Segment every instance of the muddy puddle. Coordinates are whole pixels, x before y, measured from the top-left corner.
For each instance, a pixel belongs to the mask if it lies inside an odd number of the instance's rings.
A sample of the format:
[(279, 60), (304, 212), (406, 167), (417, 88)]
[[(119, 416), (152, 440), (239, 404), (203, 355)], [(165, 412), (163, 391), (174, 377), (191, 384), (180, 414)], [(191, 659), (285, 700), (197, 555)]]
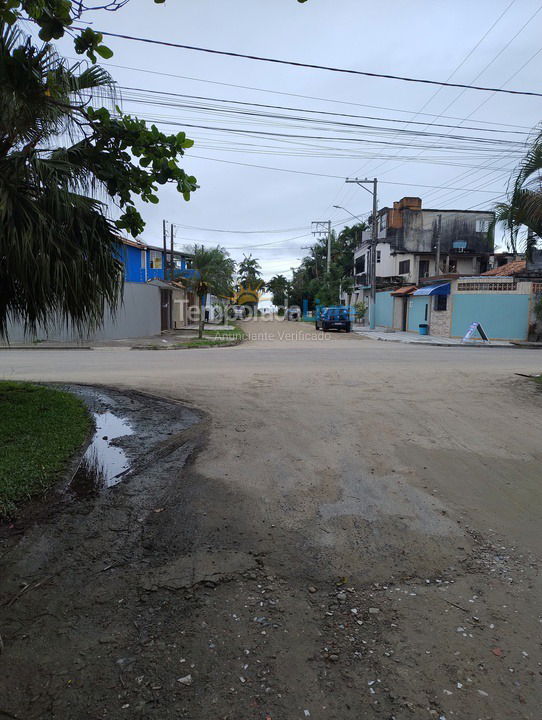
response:
[(198, 415), (190, 409), (176, 406), (173, 410), (171, 404), (164, 400), (147, 398), (139, 393), (123, 393), (110, 389), (65, 384), (63, 388), (79, 396), (84, 401), (93, 417), (95, 428), (92, 439), (67, 487), (69, 493), (79, 498), (94, 496), (128, 479), (136, 467), (147, 460), (159, 445), (175, 434), (200, 421)]
[(134, 430), (129, 422), (110, 411), (104, 412), (93, 412), (95, 427), (94, 435), (70, 484), (70, 490), (78, 495), (87, 495), (104, 488), (112, 487), (122, 480), (123, 476), (129, 471), (131, 464), (124, 449), (112, 443), (116, 439), (134, 434)]

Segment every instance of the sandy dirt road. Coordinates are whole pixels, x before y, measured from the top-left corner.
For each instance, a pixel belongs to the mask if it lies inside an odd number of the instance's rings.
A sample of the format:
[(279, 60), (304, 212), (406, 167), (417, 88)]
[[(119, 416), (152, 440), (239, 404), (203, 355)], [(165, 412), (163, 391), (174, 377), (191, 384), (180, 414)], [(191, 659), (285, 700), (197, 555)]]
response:
[[(168, 718), (266, 720), (371, 718), (471, 720), (538, 719), (541, 705), (540, 607), (542, 396), (531, 382), (513, 373), (541, 372), (542, 352), (527, 350), (423, 347), (377, 342), (343, 334), (318, 335), (309, 324), (259, 321), (248, 324), (249, 343), (233, 348), (180, 351), (7, 351), (0, 353), (0, 375), (4, 378), (101, 384), (127, 391), (140, 390), (187, 403), (204, 412), (197, 441), (179, 436), (179, 455), (172, 454), (160, 474), (144, 465), (136, 477), (98, 501), (71, 506), (2, 541), (2, 572), (0, 718)], [(182, 465), (188, 447), (197, 446), (191, 464)], [(12, 603), (22, 583), (31, 588)]]

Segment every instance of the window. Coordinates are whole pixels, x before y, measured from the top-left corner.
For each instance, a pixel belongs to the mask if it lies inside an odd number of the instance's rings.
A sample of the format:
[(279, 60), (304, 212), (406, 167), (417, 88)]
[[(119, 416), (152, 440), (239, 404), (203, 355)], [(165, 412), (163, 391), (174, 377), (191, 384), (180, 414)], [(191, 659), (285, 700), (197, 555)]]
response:
[(463, 250), (467, 250), (467, 241), (465, 240), (454, 240), (452, 243), (452, 249)]
[(490, 225), (490, 221), (488, 220), (477, 220), (476, 223), (476, 232), (479, 233), (486, 233), (489, 231)]
[(160, 251), (150, 250), (150, 269), (162, 269), (162, 252)]
[(362, 255), (355, 260), (355, 270), (356, 274), (361, 274), (365, 272), (366, 264), (365, 255)]
[(381, 251), (378, 251), (377, 249), (376, 256), (376, 262), (379, 263), (380, 263), (381, 259)]
[(430, 262), (429, 260), (420, 260), (419, 263), (419, 276), (420, 278), (424, 278), (429, 276), (429, 272)]
[(446, 311), (447, 309), (447, 296), (445, 295), (438, 295), (434, 297), (434, 310), (437, 311)]
[(410, 260), (399, 261), (399, 275), (403, 275), (411, 273), (410, 272)]
[(387, 229), (387, 213), (385, 212), (379, 216), (379, 231), (383, 231)]

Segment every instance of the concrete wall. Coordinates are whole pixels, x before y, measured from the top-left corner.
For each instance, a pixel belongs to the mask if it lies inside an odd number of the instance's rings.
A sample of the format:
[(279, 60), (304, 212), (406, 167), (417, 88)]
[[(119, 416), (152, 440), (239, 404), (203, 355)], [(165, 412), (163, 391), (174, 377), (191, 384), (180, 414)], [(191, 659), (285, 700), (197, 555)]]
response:
[(138, 337), (159, 334), (161, 330), (160, 305), (160, 291), (158, 287), (142, 283), (125, 282), (124, 287), (124, 300), (115, 317), (106, 312), (103, 327), (93, 334), (80, 336), (71, 328), (60, 324), (52, 325), (49, 329), (39, 328), (34, 336), (25, 335), (23, 326), (19, 323), (9, 325), (8, 330), (9, 341), (13, 344), (26, 342), (30, 343), (37, 340), (48, 340), (64, 342), (76, 342), (87, 343), (93, 341)]
[(471, 323), (476, 321), (480, 323), (490, 339), (526, 340), (528, 333), (528, 323), (530, 299), (529, 295), (498, 293), (491, 293), (455, 294), (453, 298), (451, 337), (463, 337)]
[(376, 310), (375, 321), (377, 326), (389, 327), (393, 327), (393, 304), (394, 298), (389, 291), (376, 293)]

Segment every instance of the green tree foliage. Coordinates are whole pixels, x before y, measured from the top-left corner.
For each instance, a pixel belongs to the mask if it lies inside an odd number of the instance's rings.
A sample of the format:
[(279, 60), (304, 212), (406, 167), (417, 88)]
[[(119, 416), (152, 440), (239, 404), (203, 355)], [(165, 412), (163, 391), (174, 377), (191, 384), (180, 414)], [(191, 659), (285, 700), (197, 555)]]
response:
[(235, 263), (226, 250), (219, 246), (211, 248), (196, 244), (189, 250), (193, 255), (191, 262), (191, 270), (185, 274), (185, 281), (198, 297), (200, 312), (198, 337), (202, 339), (205, 320), (203, 306), (205, 296), (209, 293), (219, 296), (230, 297), (233, 292), (233, 277), (235, 270)]
[[(115, 257), (116, 227), (107, 217), (105, 205), (97, 200), (97, 192), (101, 187), (123, 211), (115, 225), (136, 235), (143, 227), (143, 221), (134, 206), (134, 198), (157, 203), (156, 191), (159, 184), (173, 181), (187, 199), (195, 188), (195, 180), (178, 167), (176, 159), (191, 143), (183, 133), (167, 136), (126, 115), (112, 119), (107, 109), (94, 110), (86, 105), (89, 93), (111, 94), (113, 86), (110, 76), (96, 65), (83, 70), (79, 65), (70, 66), (48, 45), (38, 48), (15, 27), (4, 26), (0, 39), (0, 250), (3, 260), (0, 270), (0, 335), (5, 336), (8, 318), (22, 320), (31, 332), (39, 324), (45, 325), (53, 317), (71, 321), (80, 331), (92, 329), (100, 323), (106, 306), (114, 310), (118, 303), (122, 286), (120, 265)], [(58, 147), (58, 138), (76, 140), (66, 147)]]
[[(94, 64), (97, 60), (96, 54), (105, 59), (112, 58), (113, 52), (103, 44), (103, 35), (87, 27), (78, 31), (74, 31), (73, 24), (80, 21), (85, 13), (101, 10), (115, 11), (127, 4), (129, 0), (104, 0), (96, 3), (91, 0), (87, 3), (81, 0), (0, 0), (0, 24), (13, 25), (22, 19), (28, 19), (36, 23), (39, 28), (39, 38), (45, 42), (61, 39), (68, 31), (74, 38), (74, 48), (78, 54), (85, 54)], [(162, 4), (166, 0), (153, 0), (157, 4)]]
[(271, 278), (267, 284), (267, 290), (272, 293), (273, 304), (278, 307), (285, 307), (289, 289), (289, 283), (287, 279), (284, 275), (279, 274)]
[[(85, 54), (94, 64), (97, 60), (96, 55), (109, 60), (113, 55), (112, 50), (103, 44), (103, 35), (89, 27), (76, 31), (73, 27), (74, 23), (80, 22), (84, 15), (99, 10), (114, 12), (127, 5), (130, 0), (58, 0), (0, 0), (0, 23), (11, 25), (22, 19), (30, 19), (40, 27), (39, 36), (41, 40), (48, 42), (62, 38), (68, 31), (74, 38), (74, 48), (78, 54)], [(156, 4), (164, 4), (167, 0), (152, 0)], [(296, 0), (302, 4), (308, 0)]]
[(495, 209), (497, 222), (502, 222), (507, 228), (511, 252), (518, 252), (518, 232), (522, 226), (527, 228), (527, 234), (525, 244), (525, 248), (528, 258), (542, 237), (542, 132), (539, 131), (533, 140), (525, 156), (512, 177), (511, 188), (507, 202), (498, 204)]
[(351, 227), (347, 226), (337, 235), (333, 232), (331, 244), (331, 261), (329, 274), (327, 270), (327, 238), (321, 238), (311, 247), (308, 255), (302, 260), (301, 264), (294, 272), (290, 293), (290, 304), (302, 305), (303, 300), (307, 300), (311, 308), (318, 303), (324, 305), (336, 305), (339, 301), (340, 290), (350, 293), (353, 287), (354, 251), (361, 241), (361, 232), (367, 229), (366, 224), (358, 224)]
[[(118, 107), (113, 115), (113, 82), (109, 75), (95, 65), (98, 57), (109, 59), (114, 54), (103, 42), (103, 35), (89, 27), (79, 29), (88, 13), (120, 10), (129, 0), (0, 0), (0, 226), (3, 230), (0, 239), (0, 337), (5, 337), (8, 320), (22, 321), (30, 332), (59, 318), (86, 332), (101, 324), (105, 308), (114, 312), (120, 300), (122, 288), (121, 267), (115, 256), (116, 228), (125, 230), (135, 236), (145, 227), (135, 201), (157, 203), (159, 186), (172, 182), (187, 201), (197, 187), (195, 179), (178, 166), (178, 160), (193, 143), (182, 133), (166, 135), (138, 119), (122, 114)], [(73, 38), (75, 53), (86, 56), (94, 66), (84, 70), (80, 64), (71, 65), (57, 54), (50, 43), (68, 34)], [(21, 22), (30, 21), (38, 26), (42, 47), (22, 35)], [(119, 208), (118, 219), (111, 221), (103, 198)], [(109, 109), (97, 106), (103, 103), (103, 95), (111, 100)], [(158, 5), (166, 0), (153, 0)]]
[[(243, 259), (238, 265), (238, 285), (237, 287), (239, 299), (239, 303), (245, 305), (253, 307), (257, 307), (258, 303), (259, 291), (264, 287), (264, 283), (261, 273), (261, 267), (257, 259), (252, 257), (250, 253), (248, 256), (244, 255)], [(248, 291), (243, 293), (243, 290)]]
[(81, 72), (67, 66), (48, 45), (38, 50), (17, 29), (4, 27), (0, 40), (0, 234), (0, 336), (6, 336), (7, 319), (22, 320), (30, 332), (39, 324), (46, 325), (52, 317), (70, 322), (81, 331), (94, 328), (100, 322), (106, 305), (113, 309), (117, 306), (122, 286), (121, 267), (114, 254), (115, 226), (106, 216), (102, 205), (90, 193), (96, 178), (88, 169), (85, 151), (63, 148), (49, 149), (61, 133), (66, 137), (76, 134), (86, 91), (109, 89), (111, 81), (107, 73), (95, 66)]
[(239, 284), (245, 286), (249, 286), (253, 287), (262, 285), (261, 267), (257, 259), (249, 255), (244, 255), (243, 260), (238, 264)]
[[(187, 201), (197, 186), (195, 179), (178, 166), (178, 160), (192, 143), (184, 134), (166, 135), (138, 120), (120, 113), (114, 118), (106, 108), (93, 109), (88, 103), (89, 98), (114, 100), (114, 84), (108, 73), (96, 65), (84, 69), (80, 64), (70, 65), (48, 44), (38, 47), (16, 26), (2, 24), (0, 28), (0, 254), (3, 259), (0, 269), (0, 336), (5, 336), (8, 319), (22, 321), (30, 331), (53, 320), (69, 321), (81, 332), (91, 330), (100, 324), (105, 308), (115, 310), (121, 297), (122, 285), (121, 267), (114, 254), (118, 227), (126, 230), (135, 236), (143, 230), (144, 222), (134, 205), (137, 199), (156, 204), (158, 186), (172, 182)], [(114, 222), (109, 218), (106, 204), (99, 201), (100, 195), (111, 199), (119, 208), (119, 218)]]
[(356, 319), (359, 321), (364, 318), (367, 312), (368, 308), (368, 304), (364, 301), (360, 301), (355, 303), (354, 307), (355, 315)]

